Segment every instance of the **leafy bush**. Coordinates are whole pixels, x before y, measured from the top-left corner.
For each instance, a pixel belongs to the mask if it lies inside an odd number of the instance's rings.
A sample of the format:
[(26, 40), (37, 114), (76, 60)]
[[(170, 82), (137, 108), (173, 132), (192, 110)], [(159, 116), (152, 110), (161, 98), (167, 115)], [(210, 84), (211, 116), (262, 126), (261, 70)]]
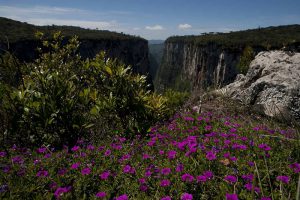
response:
[(245, 47), (242, 54), (240, 58), (240, 60), (237, 66), (239, 73), (246, 74), (249, 68), (251, 61), (254, 59), (255, 55), (252, 47), (250, 46), (246, 46), (248, 47)]
[[(146, 77), (133, 74), (130, 69), (117, 61), (106, 57), (104, 52), (99, 54), (93, 59), (82, 61), (80, 57), (77, 53), (79, 43), (76, 37), (70, 39), (66, 41), (59, 32), (54, 35), (53, 40), (43, 40), (43, 33), (36, 34), (42, 40), (43, 47), (38, 49), (41, 53), (40, 57), (34, 62), (26, 65), (22, 78), (22, 83), (17, 87), (12, 87), (10, 92), (3, 98), (3, 108), (6, 113), (10, 113), (11, 117), (7, 121), (6, 131), (8, 141), (24, 145), (51, 144), (55, 146), (70, 145), (75, 144), (78, 138), (85, 137), (101, 138), (107, 134), (111, 134), (112, 130), (116, 128), (127, 133), (135, 131), (134, 133), (148, 129), (152, 123), (164, 117), (165, 103), (166, 99), (161, 96), (154, 94), (147, 90)], [(31, 73), (24, 73), (27, 71)]]
[(168, 115), (173, 116), (171, 115), (175, 114), (174, 112), (184, 104), (185, 104), (188, 99), (190, 96), (191, 95), (187, 92), (181, 92), (170, 89), (167, 89), (163, 94), (163, 96), (167, 98), (167, 100), (166, 105), (168, 109), (169, 107), (170, 114)]

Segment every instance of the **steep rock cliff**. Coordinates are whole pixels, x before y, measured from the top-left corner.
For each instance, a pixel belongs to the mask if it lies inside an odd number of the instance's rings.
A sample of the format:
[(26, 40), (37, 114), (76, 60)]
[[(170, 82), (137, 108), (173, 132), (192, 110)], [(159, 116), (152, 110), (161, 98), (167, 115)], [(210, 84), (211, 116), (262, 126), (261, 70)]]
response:
[(205, 88), (209, 86), (214, 86), (216, 87), (224, 85), (233, 81), (237, 73), (235, 66), (237, 65), (242, 51), (237, 50), (223, 49), (216, 44), (212, 43), (205, 46), (199, 46), (193, 43), (175, 42), (166, 42), (165, 45), (163, 61), (161, 68), (159, 69), (158, 76), (156, 80), (156, 85), (159, 90), (168, 87), (173, 87), (180, 90), (190, 90), (196, 88)]
[(28, 62), (33, 60), (38, 57), (36, 49), (40, 44), (35, 38), (34, 35), (37, 31), (44, 32), (46, 37), (51, 37), (52, 34), (60, 30), (64, 36), (69, 37), (76, 35), (78, 36), (80, 41), (79, 52), (83, 58), (92, 58), (101, 51), (105, 51), (109, 57), (117, 58), (127, 65), (131, 65), (134, 72), (146, 75), (149, 73), (148, 44), (147, 40), (137, 37), (109, 31), (90, 30), (77, 27), (63, 26), (36, 26), (0, 17), (0, 54), (7, 50), (15, 54), (20, 60)]
[[(198, 36), (175, 36), (167, 39), (165, 43), (164, 52), (162, 63), (156, 75), (155, 84), (156, 89), (160, 91), (169, 88), (186, 91), (190, 91), (196, 89), (219, 88), (234, 81), (236, 75), (240, 72), (242, 67), (247, 68), (251, 60), (248, 60), (262, 51), (269, 50), (283, 49), (295, 51), (299, 51), (300, 43), (300, 25), (290, 25), (288, 26), (270, 27), (250, 30), (227, 33), (215, 33), (205, 34)], [(245, 49), (251, 49), (251, 52), (245, 53)]]

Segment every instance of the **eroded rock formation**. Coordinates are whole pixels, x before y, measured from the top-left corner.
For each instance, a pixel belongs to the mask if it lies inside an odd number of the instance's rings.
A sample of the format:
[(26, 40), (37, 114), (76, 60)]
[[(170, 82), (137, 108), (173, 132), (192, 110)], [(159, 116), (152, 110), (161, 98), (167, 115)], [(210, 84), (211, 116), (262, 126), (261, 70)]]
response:
[(280, 51), (271, 51), (267, 52), (260, 52), (251, 63), (248, 72), (245, 76), (240, 74), (237, 77), (235, 81), (218, 91), (231, 97), (231, 98), (239, 100), (248, 105), (252, 105), (257, 109), (261, 110), (266, 115), (279, 118), (300, 120), (300, 53), (295, 53)]

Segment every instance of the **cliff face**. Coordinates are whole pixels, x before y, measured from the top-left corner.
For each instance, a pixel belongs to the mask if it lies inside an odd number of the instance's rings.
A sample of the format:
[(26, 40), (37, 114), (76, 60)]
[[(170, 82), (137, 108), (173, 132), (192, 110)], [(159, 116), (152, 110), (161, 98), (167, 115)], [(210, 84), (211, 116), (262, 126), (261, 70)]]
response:
[(53, 37), (53, 34), (59, 31), (67, 38), (73, 37), (74, 35), (78, 36), (80, 42), (79, 51), (80, 55), (84, 58), (92, 58), (101, 51), (105, 51), (109, 57), (118, 59), (127, 65), (131, 65), (135, 73), (139, 73), (145, 75), (149, 73), (148, 44), (147, 40), (139, 37), (103, 30), (93, 30), (70, 26), (37, 26), (13, 20), (6, 18), (0, 17), (0, 54), (7, 50), (17, 56), (22, 61), (30, 62), (31, 61), (38, 57), (36, 50), (38, 46), (41, 46), (34, 36), (36, 32), (43, 32), (45, 37), (49, 39)]
[[(131, 65), (135, 73), (143, 74), (146, 75), (149, 71), (148, 49), (148, 45), (146, 40), (102, 40), (88, 39), (80, 40), (79, 52), (82, 58), (92, 58), (101, 51), (106, 51), (107, 55), (112, 58), (117, 58), (127, 65)], [(13, 53), (17, 56), (20, 60), (28, 62), (33, 61), (38, 56), (36, 50), (39, 45), (36, 40), (23, 40), (15, 42), (9, 44), (9, 51)], [(8, 45), (0, 42), (0, 49), (8, 49)]]
[(158, 72), (156, 80), (156, 86), (159, 91), (167, 87), (170, 87), (181, 90), (189, 90), (197, 88), (206, 88), (210, 86), (219, 87), (227, 84), (233, 81), (237, 73), (236, 66), (238, 64), (242, 51), (238, 49), (232, 50), (228, 49), (224, 49), (219, 45), (212, 43), (204, 46), (200, 46), (192, 43), (178, 42), (166, 42), (165, 45), (163, 60), (162, 64)]
[(143, 74), (145, 75), (149, 73), (148, 47), (148, 44), (146, 40), (121, 40), (123, 41), (117, 40), (82, 40), (79, 50), (80, 54), (83, 58), (87, 58), (87, 57), (91, 58), (101, 51), (106, 51), (109, 57), (117, 58), (123, 62), (127, 65), (131, 65), (135, 73)]
[(162, 90), (166, 88), (171, 88), (179, 90), (189, 91), (196, 89), (218, 88), (233, 82), (238, 72), (246, 73), (250, 63), (259, 52), (269, 50), (277, 50), (282, 49), (296, 52), (300, 50), (300, 25), (288, 25), (286, 26), (270, 27), (241, 31), (226, 33), (207, 33), (197, 36), (176, 36), (168, 38), (165, 43), (164, 53), (162, 63), (156, 75), (155, 84), (157, 90)]

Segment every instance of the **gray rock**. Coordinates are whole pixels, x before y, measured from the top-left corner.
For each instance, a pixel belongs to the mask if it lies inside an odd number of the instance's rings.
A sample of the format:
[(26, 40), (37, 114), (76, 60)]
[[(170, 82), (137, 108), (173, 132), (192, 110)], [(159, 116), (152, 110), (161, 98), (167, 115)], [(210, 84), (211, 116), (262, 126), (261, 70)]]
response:
[(260, 110), (267, 115), (272, 117), (283, 118), (286, 120), (293, 119), (300, 120), (300, 53), (293, 53), (281, 51), (272, 51), (259, 53), (251, 63), (246, 76), (239, 74), (234, 82), (217, 91), (217, 92), (222, 93), (240, 101), (247, 105), (253, 105), (255, 108)]

